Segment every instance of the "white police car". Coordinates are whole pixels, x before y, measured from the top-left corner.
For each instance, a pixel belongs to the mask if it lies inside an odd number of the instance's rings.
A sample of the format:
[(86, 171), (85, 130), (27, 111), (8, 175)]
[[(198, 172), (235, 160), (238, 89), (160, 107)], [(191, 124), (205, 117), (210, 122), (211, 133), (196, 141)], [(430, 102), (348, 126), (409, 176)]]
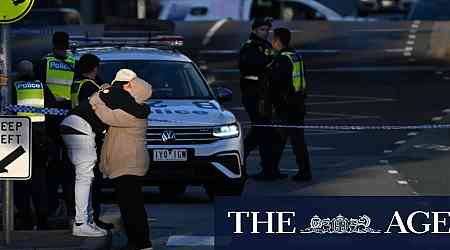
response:
[(122, 68), (127, 68), (133, 70), (141, 77), (153, 85), (153, 95), (149, 103), (151, 110), (146, 140), (150, 159), (150, 168), (145, 180), (146, 185), (158, 185), (162, 194), (171, 196), (183, 193), (188, 185), (199, 185), (204, 186), (209, 196), (220, 195), (240, 195), (243, 189), (245, 181), (245, 171), (243, 159), (243, 145), (241, 127), (235, 116), (230, 112), (222, 108), (220, 103), (231, 98), (231, 91), (224, 88), (210, 88), (198, 68), (189, 58), (178, 51), (167, 47), (156, 46), (143, 48), (139, 47), (115, 46), (77, 49), (78, 56), (84, 53), (93, 53), (101, 59), (100, 75), (105, 82), (110, 82), (117, 71)]

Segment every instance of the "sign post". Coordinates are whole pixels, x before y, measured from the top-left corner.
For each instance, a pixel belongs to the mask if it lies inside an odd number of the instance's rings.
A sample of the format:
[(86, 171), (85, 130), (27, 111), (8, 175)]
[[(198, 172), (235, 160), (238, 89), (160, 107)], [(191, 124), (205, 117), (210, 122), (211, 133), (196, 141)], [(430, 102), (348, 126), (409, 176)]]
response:
[(31, 140), (32, 126), (30, 117), (8, 116), (0, 116), (0, 180), (4, 180), (3, 199), (3, 228), (5, 235), (5, 242), (7, 245), (11, 243), (11, 233), (14, 228), (14, 215), (13, 192), (13, 180), (20, 181), (29, 180), (32, 174), (31, 167), (31, 156), (32, 144)]

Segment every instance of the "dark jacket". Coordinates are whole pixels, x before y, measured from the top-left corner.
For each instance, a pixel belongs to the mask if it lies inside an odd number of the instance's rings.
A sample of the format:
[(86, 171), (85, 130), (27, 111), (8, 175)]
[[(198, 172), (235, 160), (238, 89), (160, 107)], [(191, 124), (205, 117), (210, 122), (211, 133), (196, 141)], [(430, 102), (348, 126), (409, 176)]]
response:
[[(150, 112), (150, 109), (148, 105), (141, 105), (135, 102), (135, 99), (127, 92), (120, 87), (110, 87), (108, 90), (100, 93), (100, 97), (107, 107), (111, 109), (121, 109), (127, 113), (137, 118), (142, 119), (146, 119)], [(79, 106), (76, 107), (69, 113), (79, 116), (88, 122), (91, 126), (94, 132), (97, 134), (103, 133), (107, 128), (108, 126), (101, 121), (95, 113), (90, 104), (88, 98), (80, 102)]]
[(297, 92), (296, 94), (293, 84), (292, 74), (293, 66), (289, 58), (280, 54), (283, 52), (296, 52), (289, 48), (287, 48), (280, 51), (275, 57), (271, 65), (270, 64), (269, 86), (270, 100), (276, 111), (290, 111), (303, 114), (304, 116), (305, 110), (305, 104), (306, 92)]
[[(248, 41), (242, 45), (240, 52), (239, 65), (241, 76), (241, 88), (243, 92), (255, 92), (263, 86), (264, 82), (264, 75), (266, 67), (272, 60), (271, 52), (272, 54), (272, 47), (270, 43), (258, 37), (252, 33)], [(245, 76), (259, 76), (259, 81), (248, 80), (244, 79)]]

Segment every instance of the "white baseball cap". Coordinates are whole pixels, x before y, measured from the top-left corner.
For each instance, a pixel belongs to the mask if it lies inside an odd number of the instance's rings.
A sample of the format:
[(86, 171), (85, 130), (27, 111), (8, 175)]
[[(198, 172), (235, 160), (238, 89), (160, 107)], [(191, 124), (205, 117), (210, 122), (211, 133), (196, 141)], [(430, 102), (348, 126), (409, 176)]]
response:
[(111, 84), (113, 84), (116, 82), (129, 82), (137, 78), (137, 74), (133, 71), (129, 69), (122, 69), (117, 72), (115, 77)]

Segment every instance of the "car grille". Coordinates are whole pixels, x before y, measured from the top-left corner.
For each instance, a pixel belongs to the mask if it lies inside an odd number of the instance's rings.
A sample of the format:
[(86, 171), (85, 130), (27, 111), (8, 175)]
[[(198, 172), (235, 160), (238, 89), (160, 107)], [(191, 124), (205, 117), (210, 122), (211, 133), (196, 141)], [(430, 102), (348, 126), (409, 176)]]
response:
[[(147, 129), (146, 140), (146, 145), (175, 145), (206, 144), (211, 143), (218, 140), (218, 138), (213, 136), (213, 127), (190, 127), (182, 128), (184, 127), (170, 128), (153, 128), (151, 127)], [(168, 141), (163, 141), (162, 134), (167, 131), (175, 133), (176, 139)]]

